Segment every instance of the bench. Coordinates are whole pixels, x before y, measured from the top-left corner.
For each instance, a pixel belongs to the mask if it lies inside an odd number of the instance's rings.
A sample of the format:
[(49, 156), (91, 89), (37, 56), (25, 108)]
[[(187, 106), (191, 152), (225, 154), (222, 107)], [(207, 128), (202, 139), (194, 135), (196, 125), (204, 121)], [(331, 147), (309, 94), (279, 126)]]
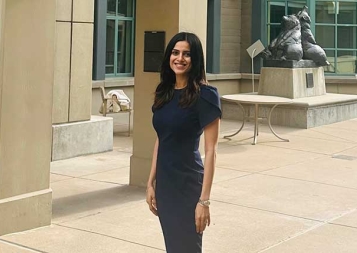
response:
[(131, 102), (129, 102), (129, 104), (128, 109), (124, 110), (121, 110), (117, 112), (111, 111), (113, 112), (107, 112), (108, 101), (112, 101), (112, 97), (106, 95), (105, 90), (103, 86), (100, 86), (100, 90), (102, 101), (102, 109), (100, 113), (101, 113), (105, 118), (107, 114), (118, 113), (128, 113), (128, 136), (130, 136), (131, 122), (131, 117), (132, 109)]

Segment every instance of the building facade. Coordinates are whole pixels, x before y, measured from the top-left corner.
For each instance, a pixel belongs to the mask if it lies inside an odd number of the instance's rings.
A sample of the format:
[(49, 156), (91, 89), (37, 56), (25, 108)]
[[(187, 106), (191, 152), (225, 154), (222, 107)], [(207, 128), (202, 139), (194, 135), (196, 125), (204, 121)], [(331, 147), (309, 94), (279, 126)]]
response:
[[(197, 19), (193, 21), (196, 25), (201, 21), (204, 31), (200, 37), (206, 49), (206, 67), (210, 84), (217, 87), (221, 95), (251, 91), (251, 60), (246, 50), (254, 42), (259, 39), (267, 46), (271, 40), (275, 38), (280, 30), (280, 24), (282, 16), (298, 13), (305, 5), (309, 8), (309, 12), (312, 20), (311, 28), (315, 35), (316, 40), (325, 50), (331, 65), (325, 68), (327, 91), (335, 93), (357, 94), (356, 79), (357, 26), (356, 11), (357, 1), (285, 0), (208, 0), (201, 1), (195, 10), (193, 4), (188, 4), (188, 8), (182, 11), (187, 13), (188, 9), (201, 14), (196, 14)], [(135, 109), (134, 120), (134, 148), (131, 167), (131, 184), (144, 185), (150, 165), (152, 144), (154, 137), (152, 130), (148, 133), (147, 129), (151, 124), (150, 111), (153, 92), (158, 81), (158, 74), (142, 72), (143, 64), (138, 61), (138, 54), (143, 54), (142, 37), (143, 31), (139, 31), (140, 23), (161, 18), (158, 11), (164, 6), (154, 6), (158, 9), (149, 9), (138, 12), (143, 1), (137, 0), (109, 0), (96, 2), (96, 21), (102, 25), (97, 27), (97, 35), (102, 34), (95, 39), (94, 59), (101, 59), (102, 65), (96, 62), (93, 71), (93, 102), (92, 113), (96, 115), (100, 101), (100, 97), (96, 88), (101, 85), (109, 89), (123, 89), (133, 100)], [(139, 78), (143, 76), (155, 75), (156, 79), (151, 85), (141, 83)], [(259, 80), (259, 73), (263, 61), (256, 56), (255, 60), (255, 78)], [(165, 31), (164, 25), (148, 26), (148, 31)], [(194, 31), (198, 29), (192, 25), (189, 29), (182, 28), (177, 30)], [(146, 92), (142, 97), (139, 96), (142, 84)], [(146, 120), (140, 117), (141, 110), (144, 110), (143, 116)], [(166, 32), (166, 41), (171, 37)], [(99, 32), (106, 29), (106, 34)], [(123, 121), (116, 119), (114, 123)]]
[[(325, 68), (327, 88), (329, 92), (350, 93), (357, 94), (350, 84), (355, 82), (356, 68), (357, 36), (356, 9), (357, 1), (344, 1), (336, 0), (332, 1), (310, 0), (279, 0), (275, 1), (263, 0), (207, 0), (207, 17), (206, 38), (202, 38), (207, 41), (206, 56), (206, 66), (209, 79), (212, 84), (220, 86), (223, 80), (229, 83), (238, 83), (237, 91), (247, 92), (247, 83), (250, 79), (251, 67), (250, 59), (246, 49), (258, 39), (266, 46), (278, 35), (282, 16), (298, 13), (304, 6), (307, 6), (312, 20), (311, 28), (319, 45), (325, 50), (329, 61), (331, 65)], [(94, 57), (95, 61), (93, 70), (94, 90), (92, 113), (97, 114), (98, 100), (98, 94), (95, 89), (99, 84), (112, 88), (122, 87), (132, 98), (135, 80), (135, 72), (133, 67), (135, 62), (134, 46), (135, 44), (136, 0), (108, 0), (106, 1), (96, 1), (96, 17), (95, 24), (97, 29), (95, 33)], [(262, 60), (258, 58), (255, 61), (255, 73), (259, 74), (262, 64)], [(221, 92), (226, 93), (223, 86)], [(227, 93), (233, 90), (228, 88)], [(220, 80), (217, 84), (216, 79)]]
[[(298, 12), (304, 5), (308, 6), (312, 22), (312, 29), (319, 44), (325, 49), (331, 65), (325, 69), (327, 92), (357, 94), (356, 71), (357, 33), (357, 0), (342, 1), (302, 0), (124, 0), (0, 0), (0, 190), (0, 218), (0, 235), (49, 224), (51, 216), (51, 191), (49, 183), (50, 161), (67, 158), (78, 155), (106, 151), (112, 148), (113, 119), (97, 116), (101, 101), (98, 87), (103, 86), (107, 89), (122, 89), (131, 98), (134, 107), (133, 152), (131, 159), (130, 184), (145, 186), (150, 169), (151, 157), (155, 134), (151, 126), (151, 108), (154, 90), (159, 80), (158, 72), (144, 71), (151, 52), (147, 50), (145, 33), (165, 32), (164, 45), (176, 33), (182, 31), (194, 32), (200, 37), (206, 53), (206, 67), (210, 84), (217, 87), (221, 95), (251, 91), (251, 61), (246, 49), (259, 38), (266, 45), (278, 33), (281, 16)], [(259, 80), (260, 59), (255, 58), (255, 78)], [(20, 107), (14, 106), (14, 97), (24, 102), (26, 106)], [(115, 114), (114, 125), (126, 121)]]

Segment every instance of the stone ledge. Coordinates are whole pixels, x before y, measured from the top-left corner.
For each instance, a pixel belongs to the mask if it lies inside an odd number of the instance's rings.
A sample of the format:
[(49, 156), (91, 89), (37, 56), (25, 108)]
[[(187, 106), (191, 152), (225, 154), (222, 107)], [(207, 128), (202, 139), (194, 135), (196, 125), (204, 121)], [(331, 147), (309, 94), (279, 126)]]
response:
[(105, 80), (96, 80), (92, 81), (92, 88), (99, 88), (100, 86), (109, 87), (129, 87), (134, 86), (135, 77), (122, 77), (120, 78), (109, 78)]
[(357, 85), (357, 75), (355, 76), (331, 76), (325, 75), (325, 83), (328, 84), (352, 84)]
[(242, 77), (243, 76), (239, 73), (235, 73), (219, 74), (213, 74), (207, 73), (207, 79), (208, 81), (217, 80), (228, 80), (241, 79)]
[[(301, 128), (310, 128), (330, 124), (347, 120), (357, 118), (357, 95), (326, 94), (328, 95), (321, 96), (316, 101), (316, 97), (294, 99), (293, 104), (285, 105), (278, 105), (272, 114), (271, 123), (277, 125)], [(225, 101), (222, 100), (222, 104), (223, 118), (237, 120), (242, 120), (242, 112), (238, 105), (234, 103)], [(267, 117), (271, 106), (260, 106), (259, 116), (263, 117)], [(247, 115), (249, 110), (250, 115), (254, 115), (254, 105), (243, 105), (243, 106)]]
[(52, 155), (52, 161), (60, 160), (78, 156), (109, 151), (113, 150), (113, 119), (110, 117), (104, 117), (91, 115), (91, 120), (78, 122), (54, 125), (52, 127), (53, 132)]
[(305, 98), (293, 99), (293, 106), (304, 107), (309, 107), (324, 106), (331, 105), (339, 103), (357, 103), (357, 95), (337, 94), (332, 93), (328, 93), (325, 95)]

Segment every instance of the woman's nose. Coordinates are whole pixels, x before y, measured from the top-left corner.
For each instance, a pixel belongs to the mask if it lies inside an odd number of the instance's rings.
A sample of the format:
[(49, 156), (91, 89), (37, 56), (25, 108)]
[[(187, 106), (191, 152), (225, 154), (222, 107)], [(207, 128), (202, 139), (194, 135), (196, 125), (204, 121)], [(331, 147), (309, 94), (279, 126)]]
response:
[(178, 56), (178, 60), (182, 60), (183, 58), (183, 54), (181, 52)]

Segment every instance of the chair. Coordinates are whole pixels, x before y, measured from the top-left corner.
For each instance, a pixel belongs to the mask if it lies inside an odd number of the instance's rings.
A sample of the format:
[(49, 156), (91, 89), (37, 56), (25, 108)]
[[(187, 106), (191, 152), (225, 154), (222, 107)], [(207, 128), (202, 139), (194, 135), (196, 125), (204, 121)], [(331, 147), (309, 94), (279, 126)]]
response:
[(129, 109), (125, 110), (121, 110), (118, 112), (107, 112), (107, 110), (108, 100), (112, 100), (112, 97), (106, 95), (105, 90), (103, 86), (100, 86), (100, 90), (102, 101), (102, 111), (99, 113), (103, 113), (102, 114), (105, 118), (107, 114), (116, 113), (128, 113), (128, 136), (130, 136), (131, 122), (131, 117), (132, 109), (131, 102), (129, 102)]

